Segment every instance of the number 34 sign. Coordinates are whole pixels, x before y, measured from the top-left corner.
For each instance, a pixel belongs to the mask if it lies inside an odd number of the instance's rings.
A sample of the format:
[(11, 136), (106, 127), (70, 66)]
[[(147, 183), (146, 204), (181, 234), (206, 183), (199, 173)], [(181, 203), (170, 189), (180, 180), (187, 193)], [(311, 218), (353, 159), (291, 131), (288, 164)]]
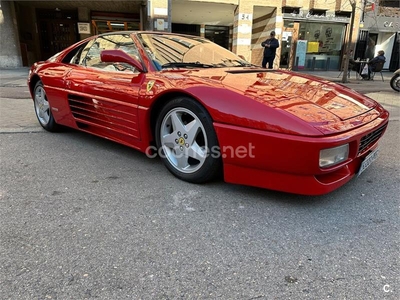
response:
[(242, 20), (250, 20), (248, 21), (252, 20), (252, 14), (248, 14), (242, 13), (240, 14), (239, 15), (239, 19)]

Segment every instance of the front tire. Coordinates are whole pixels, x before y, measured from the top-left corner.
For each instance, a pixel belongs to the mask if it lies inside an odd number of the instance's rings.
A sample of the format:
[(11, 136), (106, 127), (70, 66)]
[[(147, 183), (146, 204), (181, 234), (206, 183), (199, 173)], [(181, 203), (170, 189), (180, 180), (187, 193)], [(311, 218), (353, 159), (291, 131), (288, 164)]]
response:
[(400, 74), (397, 74), (395, 75), (391, 78), (390, 85), (394, 91), (400, 92)]
[(216, 135), (211, 118), (205, 108), (192, 99), (185, 97), (181, 97), (171, 101), (164, 106), (158, 116), (155, 129), (155, 138), (157, 147), (162, 160), (169, 171), (174, 175), (182, 180), (194, 183), (203, 183), (214, 179), (221, 171), (221, 161), (218, 143)]
[(52, 114), (51, 110), (46, 94), (42, 81), (38, 81), (35, 86), (33, 96), (34, 94), (34, 105), (35, 113), (40, 124), (45, 130), (53, 132), (58, 130), (59, 128), (58, 124), (56, 123)]

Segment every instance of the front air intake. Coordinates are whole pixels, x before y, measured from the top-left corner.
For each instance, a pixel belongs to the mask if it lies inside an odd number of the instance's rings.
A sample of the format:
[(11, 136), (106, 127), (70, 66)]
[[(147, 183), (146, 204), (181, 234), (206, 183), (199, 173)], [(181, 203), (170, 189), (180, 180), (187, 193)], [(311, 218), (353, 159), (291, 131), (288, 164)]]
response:
[(372, 132), (362, 137), (360, 141), (359, 149), (358, 153), (359, 155), (362, 154), (374, 144), (383, 134), (387, 126), (387, 124), (384, 125)]

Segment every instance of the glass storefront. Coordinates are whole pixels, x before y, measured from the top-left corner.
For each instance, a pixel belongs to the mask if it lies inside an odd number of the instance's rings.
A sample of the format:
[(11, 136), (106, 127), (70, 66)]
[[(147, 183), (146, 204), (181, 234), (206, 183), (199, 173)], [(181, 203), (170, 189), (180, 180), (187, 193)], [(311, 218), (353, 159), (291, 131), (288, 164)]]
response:
[[(281, 67), (285, 67), (292, 58), (295, 67), (296, 65), (299, 69), (322, 70), (338, 70), (340, 66), (340, 61), (346, 26), (344, 23), (323, 23), (302, 21), (297, 23), (297, 27), (293, 25), (296, 23), (292, 20), (284, 20), (284, 29), (282, 36), (281, 59)], [(294, 34), (296, 34), (297, 45), (295, 53), (290, 51)], [(297, 32), (296, 27), (299, 28)]]

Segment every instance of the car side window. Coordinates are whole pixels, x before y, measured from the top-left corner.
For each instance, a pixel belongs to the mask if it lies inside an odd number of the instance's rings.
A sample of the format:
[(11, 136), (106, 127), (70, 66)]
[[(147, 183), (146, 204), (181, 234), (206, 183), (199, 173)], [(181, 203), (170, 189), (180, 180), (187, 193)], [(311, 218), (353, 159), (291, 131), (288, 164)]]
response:
[(125, 72), (138, 72), (135, 68), (129, 64), (117, 62), (113, 63), (106, 62), (102, 62), (100, 57), (101, 51), (106, 50), (113, 50), (118, 49), (126, 53), (137, 60), (141, 60), (138, 51), (138, 50), (130, 36), (126, 35), (116, 34), (112, 35), (101, 36), (96, 39), (89, 49), (85, 58), (82, 64), (88, 67), (96, 68), (101, 69), (108, 71)]
[(62, 60), (63, 63), (72, 64), (80, 64), (80, 63), (86, 55), (87, 52), (90, 47), (93, 43), (95, 41), (90, 41), (83, 44), (78, 47), (73, 49), (69, 52), (66, 55)]
[(91, 40), (89, 43), (84, 46), (78, 58), (77, 59), (77, 64), (82, 65), (86, 64), (85, 63), (85, 60), (88, 53), (92, 46), (94, 45), (95, 41), (96, 40)]

